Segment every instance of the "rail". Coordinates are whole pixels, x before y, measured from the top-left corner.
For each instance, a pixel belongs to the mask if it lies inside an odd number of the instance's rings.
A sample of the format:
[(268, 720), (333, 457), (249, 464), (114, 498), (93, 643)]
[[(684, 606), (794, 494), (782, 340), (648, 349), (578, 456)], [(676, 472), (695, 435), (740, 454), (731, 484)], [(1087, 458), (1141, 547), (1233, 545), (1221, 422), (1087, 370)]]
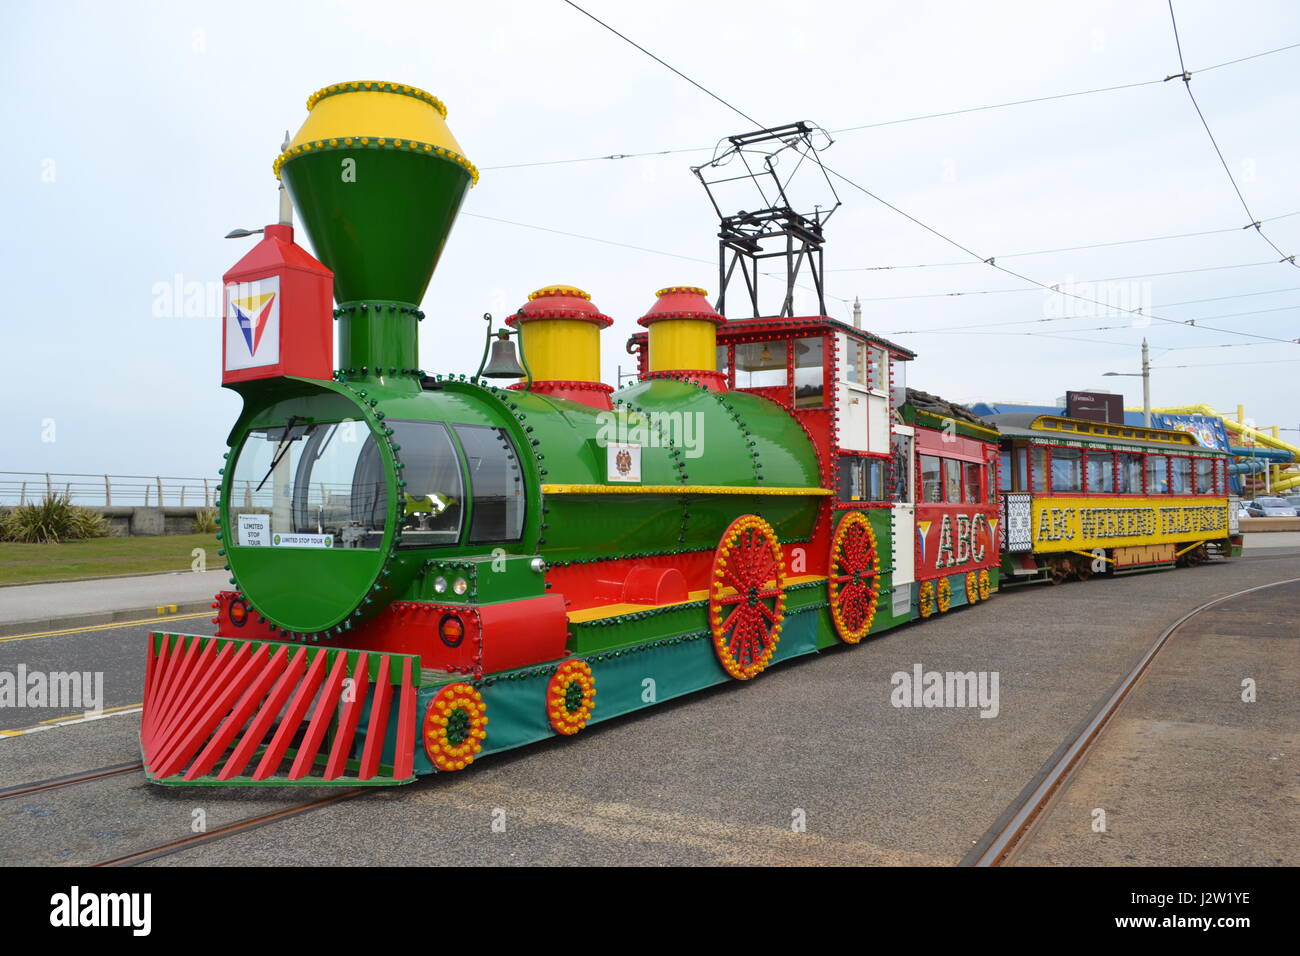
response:
[[(90, 507), (193, 507), (212, 508), (219, 497), (222, 479), (215, 477), (188, 477), (0, 471), (0, 508), (37, 503), (52, 497), (66, 497), (72, 504)], [(259, 489), (254, 481), (234, 481), (231, 496), (232, 506), (243, 508), (271, 509), (274, 504), (274, 488), (270, 482)], [(338, 499), (347, 500), (351, 487), (313, 482), (311, 488), (311, 505), (328, 504)]]

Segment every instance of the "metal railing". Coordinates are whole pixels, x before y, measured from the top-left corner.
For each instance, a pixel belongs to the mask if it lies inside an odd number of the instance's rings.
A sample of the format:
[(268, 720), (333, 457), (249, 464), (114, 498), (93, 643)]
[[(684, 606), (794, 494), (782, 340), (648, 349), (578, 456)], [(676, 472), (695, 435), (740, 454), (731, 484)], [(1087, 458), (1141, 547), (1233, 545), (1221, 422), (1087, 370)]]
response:
[(184, 478), (180, 477), (67, 473), (0, 472), (0, 506), (12, 506), (39, 502), (49, 497), (66, 497), (74, 504), (86, 506), (145, 506), (212, 507), (220, 488), (220, 478)]
[[(97, 474), (0, 472), (0, 507), (37, 503), (49, 497), (67, 497), (71, 503), (84, 506), (203, 507), (213, 507), (220, 494), (221, 479)], [(233, 508), (270, 510), (275, 504), (275, 488), (269, 480), (258, 489), (259, 482), (236, 480), (232, 484), (231, 503)], [(341, 501), (346, 505), (355, 489), (345, 484), (311, 482), (308, 507), (323, 505), (329, 507)]]

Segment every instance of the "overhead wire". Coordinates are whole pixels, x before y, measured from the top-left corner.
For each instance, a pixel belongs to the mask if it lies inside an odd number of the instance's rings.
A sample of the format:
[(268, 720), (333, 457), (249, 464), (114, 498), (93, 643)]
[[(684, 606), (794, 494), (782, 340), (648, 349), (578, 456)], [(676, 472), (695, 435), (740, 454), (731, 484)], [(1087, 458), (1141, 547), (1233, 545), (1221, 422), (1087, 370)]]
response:
[[(995, 257), (986, 257), (892, 203), (856, 181), (823, 163), (822, 168), (828, 173), (931, 234), (976, 260), (1015, 278), (1056, 294), (1080, 301), (1111, 307), (1108, 303), (1072, 292), (1064, 291), (998, 264)], [(719, 103), (759, 128), (766, 128), (760, 122), (722, 97), (702, 85), (611, 26), (588, 12), (572, 0), (563, 1), (702, 91)], [(1140, 310), (1119, 309), (1120, 312), (1177, 325), (1190, 325), (1197, 328), (1288, 344), (1298, 344), (1289, 340), (1236, 330), (1210, 327), (1144, 313)]]
[(1262, 231), (1262, 221), (1256, 218), (1243, 194), (1196, 98), (1191, 85), (1192, 73), (1186, 69), (1172, 0), (1167, 0), (1181, 72), (1177, 74), (1166, 77), (1166, 83), (1169, 79), (1180, 78), (1184, 83), (1184, 87), (1239, 201), (1248, 218), (1248, 225), (1242, 228), (1254, 228), (1264, 241), (1282, 257), (1281, 261), (1297, 266), (1295, 254), (1288, 255)]

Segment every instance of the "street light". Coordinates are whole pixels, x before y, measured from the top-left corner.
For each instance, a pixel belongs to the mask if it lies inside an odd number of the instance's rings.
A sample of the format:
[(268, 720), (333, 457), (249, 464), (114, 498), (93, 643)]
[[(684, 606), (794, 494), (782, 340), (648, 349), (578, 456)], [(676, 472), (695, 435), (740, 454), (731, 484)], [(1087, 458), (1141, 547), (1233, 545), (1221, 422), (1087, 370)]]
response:
[(1143, 381), (1143, 404), (1144, 426), (1151, 427), (1150, 372), (1148, 345), (1144, 337), (1141, 348), (1141, 373), (1131, 373), (1107, 372), (1102, 376), (1116, 376), (1141, 377)]

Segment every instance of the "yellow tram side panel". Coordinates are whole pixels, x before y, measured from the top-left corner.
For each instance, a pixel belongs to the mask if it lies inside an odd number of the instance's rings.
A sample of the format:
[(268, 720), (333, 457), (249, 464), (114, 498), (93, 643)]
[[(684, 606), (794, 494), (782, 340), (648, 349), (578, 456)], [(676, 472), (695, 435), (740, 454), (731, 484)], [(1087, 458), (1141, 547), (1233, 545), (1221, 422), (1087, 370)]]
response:
[(1035, 496), (1031, 500), (1032, 541), (1034, 553), (1071, 552), (1221, 540), (1230, 537), (1230, 512), (1227, 498), (1199, 496), (1068, 496)]

